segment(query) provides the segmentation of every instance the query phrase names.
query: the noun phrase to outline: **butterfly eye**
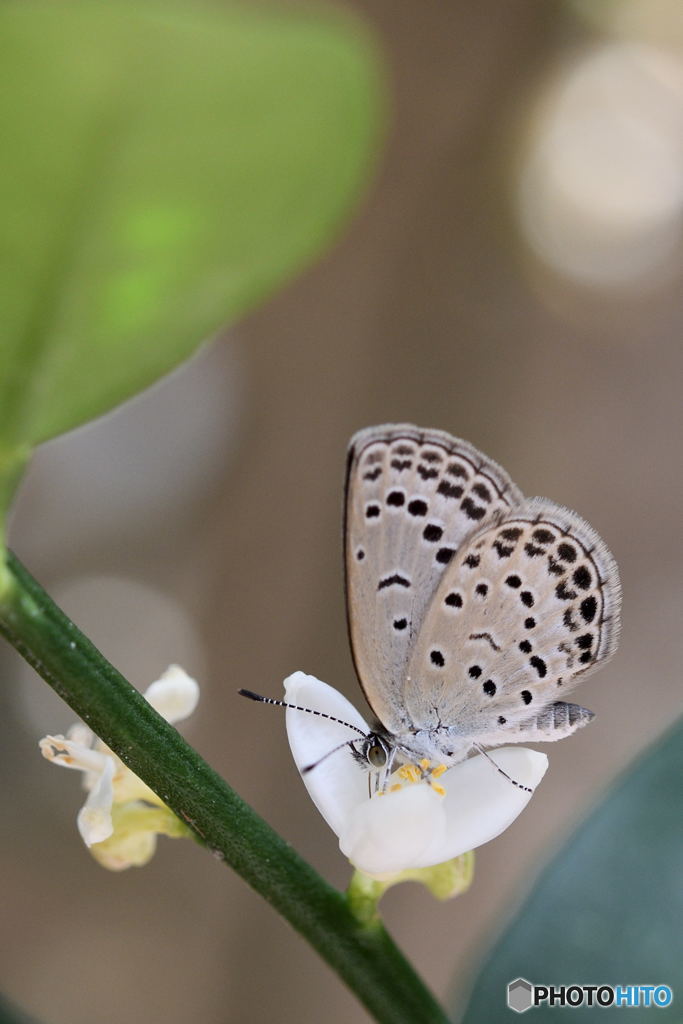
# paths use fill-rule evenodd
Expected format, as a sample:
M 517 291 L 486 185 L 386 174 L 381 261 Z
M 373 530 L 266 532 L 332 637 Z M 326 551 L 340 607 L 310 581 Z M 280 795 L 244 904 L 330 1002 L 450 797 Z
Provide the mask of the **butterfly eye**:
M 371 766 L 377 768 L 381 768 L 386 764 L 387 758 L 387 753 L 384 747 L 379 743 L 374 743 L 366 750 L 366 757 Z

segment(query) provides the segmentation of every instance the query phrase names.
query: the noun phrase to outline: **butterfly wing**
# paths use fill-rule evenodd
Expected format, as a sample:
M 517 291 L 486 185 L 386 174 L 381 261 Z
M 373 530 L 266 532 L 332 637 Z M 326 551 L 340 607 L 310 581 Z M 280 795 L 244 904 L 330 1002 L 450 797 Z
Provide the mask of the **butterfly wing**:
M 593 712 L 579 705 L 562 701 L 555 701 L 544 706 L 532 719 L 504 726 L 507 730 L 502 738 L 499 724 L 493 733 L 478 735 L 476 742 L 485 746 L 494 746 L 503 742 L 508 743 L 551 742 L 564 738 L 590 722 L 595 717 Z
M 439 582 L 412 653 L 403 701 L 414 725 L 430 730 L 444 724 L 461 736 L 489 745 L 534 738 L 557 738 L 588 720 L 589 711 L 558 701 L 586 675 L 608 659 L 616 649 L 619 628 L 620 586 L 616 563 L 599 535 L 580 516 L 546 499 L 533 498 L 481 530 L 458 553 Z M 564 705 L 549 711 L 550 704 Z
M 522 496 L 503 469 L 467 443 L 442 432 L 421 429 L 408 425 L 386 425 L 363 430 L 352 438 L 349 451 L 345 501 L 345 557 L 347 612 L 352 652 L 360 684 L 375 715 L 390 732 L 398 733 L 407 725 L 401 704 L 408 664 L 426 613 L 449 564 L 466 541 L 483 527 L 522 502 Z

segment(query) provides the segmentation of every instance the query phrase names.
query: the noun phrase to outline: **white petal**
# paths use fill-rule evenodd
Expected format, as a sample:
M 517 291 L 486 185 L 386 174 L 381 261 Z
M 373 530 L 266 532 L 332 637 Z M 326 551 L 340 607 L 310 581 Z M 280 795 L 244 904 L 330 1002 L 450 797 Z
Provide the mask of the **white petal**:
M 354 761 L 348 745 L 333 753 L 329 751 L 355 737 L 359 738 L 371 731 L 354 706 L 339 692 L 312 676 L 297 671 L 284 681 L 286 701 L 338 718 L 339 722 L 302 711 L 286 709 L 286 727 L 291 750 L 299 771 L 329 754 L 314 770 L 301 774 L 310 796 L 329 825 L 339 836 L 346 827 L 348 818 L 355 808 L 368 801 L 368 774 Z
M 446 797 L 440 796 L 425 782 L 407 786 L 398 793 L 389 793 L 367 802 L 349 818 L 346 831 L 340 838 L 340 847 L 356 867 L 368 874 L 380 877 L 408 869 L 428 867 L 442 863 L 488 842 L 507 828 L 523 810 L 532 795 L 516 786 L 498 772 L 484 756 L 478 755 L 451 768 L 437 781 L 446 789 Z M 490 756 L 513 780 L 534 789 L 545 774 L 548 763 L 546 755 L 525 748 L 509 747 L 493 751 Z
M 100 752 L 79 744 L 61 735 L 48 735 L 39 741 L 40 750 L 44 757 L 53 763 L 99 776 L 104 769 L 107 761 L 112 759 Z
M 420 867 L 443 862 L 486 843 L 504 831 L 517 817 L 528 803 L 532 795 L 516 786 L 497 771 L 485 757 L 477 755 L 453 767 L 438 781 L 445 787 L 444 807 L 446 818 L 446 830 L 442 845 L 438 851 L 430 851 L 430 861 L 414 865 Z M 533 789 L 539 784 L 548 767 L 547 755 L 526 748 L 506 747 L 491 751 L 489 757 L 514 780 Z
M 439 863 L 447 859 L 434 852 L 442 849 L 446 828 L 446 817 L 444 811 L 444 799 L 425 783 L 417 783 L 394 793 L 389 792 L 365 801 L 349 817 L 346 828 L 340 838 L 340 848 L 355 866 L 369 875 L 381 877 L 426 864 Z M 436 854 L 437 860 L 430 859 Z
M 80 833 L 87 847 L 111 837 L 113 831 L 111 812 L 113 797 L 113 787 L 112 782 L 116 765 L 113 758 L 107 757 L 106 762 L 96 784 L 90 792 L 85 804 L 78 815 L 77 822 Z
M 160 679 L 150 685 L 144 696 L 156 711 L 171 724 L 182 720 L 190 716 L 196 708 L 199 697 L 199 685 L 183 669 L 176 665 L 171 665 L 163 674 Z
M 76 722 L 67 730 L 67 738 L 80 746 L 87 747 L 91 747 L 95 738 L 94 734 L 90 728 L 82 722 Z

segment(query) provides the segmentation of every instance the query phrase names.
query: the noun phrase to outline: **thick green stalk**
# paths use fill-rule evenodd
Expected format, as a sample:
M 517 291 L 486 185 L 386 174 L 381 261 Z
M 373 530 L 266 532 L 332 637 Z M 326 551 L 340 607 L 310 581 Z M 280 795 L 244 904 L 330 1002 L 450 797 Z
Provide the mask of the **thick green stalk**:
M 179 816 L 214 854 L 231 866 L 293 925 L 352 989 L 378 1021 L 388 1024 L 447 1024 L 447 1017 L 377 919 L 364 923 L 353 914 L 345 897 L 319 877 L 209 766 L 100 653 L 53 602 L 13 555 L 6 560 L 10 584 L 0 596 L 0 630 L 18 651 L 110 748 Z

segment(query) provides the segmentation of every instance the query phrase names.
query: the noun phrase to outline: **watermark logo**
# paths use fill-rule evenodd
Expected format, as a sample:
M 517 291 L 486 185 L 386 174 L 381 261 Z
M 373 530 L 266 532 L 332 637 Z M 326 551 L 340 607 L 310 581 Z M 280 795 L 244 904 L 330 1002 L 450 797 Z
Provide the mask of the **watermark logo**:
M 665 984 L 601 985 L 536 985 L 524 978 L 518 978 L 509 983 L 507 989 L 507 1006 L 519 1014 L 533 1007 L 543 1005 L 548 1006 L 577 1007 L 582 1006 L 663 1008 L 669 1006 L 674 998 L 671 987 Z
M 534 986 L 524 978 L 519 978 L 508 984 L 507 997 L 507 1003 L 509 1008 L 521 1013 L 531 1008 L 534 1004 Z

